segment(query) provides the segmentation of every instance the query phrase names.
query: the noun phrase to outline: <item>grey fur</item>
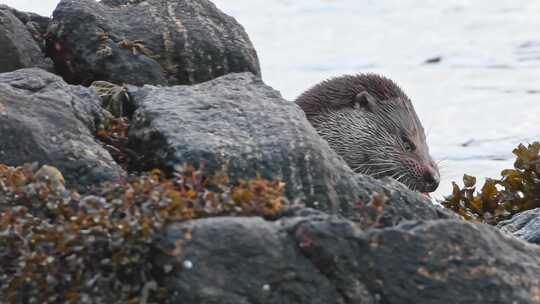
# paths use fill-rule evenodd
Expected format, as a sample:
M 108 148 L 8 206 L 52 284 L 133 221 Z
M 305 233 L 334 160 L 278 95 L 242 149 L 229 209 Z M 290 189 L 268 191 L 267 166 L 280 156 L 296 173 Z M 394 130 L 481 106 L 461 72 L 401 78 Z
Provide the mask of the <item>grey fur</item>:
M 304 110 L 308 119 L 317 131 L 348 164 L 355 172 L 371 175 L 377 178 L 388 176 L 392 177 L 414 190 L 425 192 L 433 192 L 437 187 L 440 179 L 438 168 L 429 153 L 424 130 L 410 100 L 400 88 L 391 80 L 375 74 L 360 74 L 343 76 L 324 81 L 303 93 L 295 102 Z M 410 152 L 411 144 L 414 149 Z

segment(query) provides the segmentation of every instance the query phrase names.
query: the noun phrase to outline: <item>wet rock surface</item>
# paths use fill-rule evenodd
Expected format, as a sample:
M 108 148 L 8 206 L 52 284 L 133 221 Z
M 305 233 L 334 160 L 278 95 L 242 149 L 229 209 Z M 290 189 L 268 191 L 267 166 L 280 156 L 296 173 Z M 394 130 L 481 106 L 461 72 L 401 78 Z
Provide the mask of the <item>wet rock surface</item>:
M 51 59 L 46 59 L 42 51 L 40 43 L 41 36 L 40 29 L 48 22 L 47 18 L 35 14 L 20 12 L 4 5 L 0 5 L 0 55 L 0 73 L 4 72 L 8 72 L 23 68 L 39 67 L 51 71 L 53 70 Z
M 190 84 L 206 81 L 228 73 L 249 71 L 260 75 L 260 69 L 256 53 L 243 28 L 231 17 L 224 14 L 209 1 L 162 1 L 158 0 L 140 1 L 105 1 L 101 3 L 91 0 L 62 0 L 53 14 L 53 20 L 49 29 L 47 45 L 47 52 L 53 59 L 58 71 L 68 83 L 89 85 L 93 80 L 105 80 L 120 84 L 127 83 L 136 85 L 151 84 L 159 85 Z
M 172 271 L 173 275 L 165 279 L 165 285 L 173 294 L 170 302 L 195 303 L 438 303 L 539 303 L 540 263 L 540 248 L 505 235 L 492 227 L 455 220 L 413 221 L 389 228 L 361 230 L 354 222 L 304 209 L 297 214 L 274 221 L 266 221 L 260 218 L 224 218 L 206 219 L 170 225 L 160 246 L 165 253 L 177 248 L 176 254 L 156 256 L 155 264 Z M 190 231 L 190 238 L 186 239 L 186 231 Z
M 6 165 L 17 166 L 26 163 L 39 162 L 40 165 L 51 165 L 60 169 L 70 187 L 97 185 L 103 181 L 115 179 L 122 175 L 122 169 L 114 162 L 110 156 L 94 139 L 96 121 L 103 118 L 98 97 L 89 89 L 78 86 L 69 86 L 59 77 L 42 70 L 35 69 L 23 69 L 13 72 L 0 74 L 0 161 Z
M 515 236 L 526 241 L 540 245 L 540 207 L 535 209 L 529 210 L 518 214 L 509 220 L 499 223 L 497 227 L 506 232 L 511 233 Z

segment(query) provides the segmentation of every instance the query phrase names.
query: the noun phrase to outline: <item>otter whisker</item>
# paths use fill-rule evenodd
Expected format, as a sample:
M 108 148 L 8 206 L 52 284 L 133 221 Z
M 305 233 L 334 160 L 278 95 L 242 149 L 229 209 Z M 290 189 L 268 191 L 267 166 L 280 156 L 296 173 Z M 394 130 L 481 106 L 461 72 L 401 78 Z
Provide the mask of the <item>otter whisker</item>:
M 356 168 L 350 168 L 352 169 L 354 173 L 361 174 L 369 175 L 369 168 L 365 169 L 363 169 L 359 167 L 354 167 Z
M 374 176 L 378 176 L 382 177 L 381 175 L 388 172 L 396 171 L 397 167 L 393 167 L 385 170 L 379 171 L 377 171 L 372 173 Z
M 372 74 L 361 74 L 357 75 L 337 77 L 323 82 L 306 91 L 295 102 L 300 106 L 315 129 L 346 162 L 355 173 L 367 174 L 379 178 L 390 176 L 410 188 L 425 191 L 434 191 L 437 186 L 440 175 L 437 167 L 428 152 L 425 132 L 410 100 L 402 90 L 390 79 Z
M 399 175 L 398 175 L 399 173 L 395 175 L 398 177 L 392 176 L 392 179 L 393 177 L 396 181 L 401 182 L 403 183 L 402 180 L 407 174 L 408 173 L 402 173 Z
M 408 173 L 403 173 L 403 174 L 396 178 L 394 179 L 396 180 L 405 184 L 405 183 L 402 179 L 407 176 L 405 175 Z
M 360 164 L 359 164 L 354 167 L 359 168 L 377 168 L 385 169 L 391 167 L 395 167 L 399 165 L 399 163 L 391 162 L 384 162 L 386 163 L 381 162 L 379 163 Z
M 405 176 L 404 181 L 403 179 L 402 183 L 408 186 L 411 190 L 416 191 L 417 191 L 418 187 L 416 182 L 413 182 L 412 178 L 409 176 Z
M 443 164 L 448 162 L 448 159 L 442 159 L 437 161 L 436 162 L 437 165 Z
M 356 167 L 368 168 L 372 168 L 385 169 L 393 167 L 397 167 L 400 165 L 396 163 L 378 163 L 376 164 L 372 164 L 360 165 Z

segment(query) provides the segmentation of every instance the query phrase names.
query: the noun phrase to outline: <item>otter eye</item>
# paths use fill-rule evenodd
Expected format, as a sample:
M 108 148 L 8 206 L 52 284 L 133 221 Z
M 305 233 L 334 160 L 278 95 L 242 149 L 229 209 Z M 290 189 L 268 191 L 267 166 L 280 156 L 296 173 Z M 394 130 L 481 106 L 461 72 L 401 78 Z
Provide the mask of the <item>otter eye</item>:
M 403 147 L 405 152 L 413 152 L 416 148 L 414 144 L 409 140 L 407 138 L 403 138 Z

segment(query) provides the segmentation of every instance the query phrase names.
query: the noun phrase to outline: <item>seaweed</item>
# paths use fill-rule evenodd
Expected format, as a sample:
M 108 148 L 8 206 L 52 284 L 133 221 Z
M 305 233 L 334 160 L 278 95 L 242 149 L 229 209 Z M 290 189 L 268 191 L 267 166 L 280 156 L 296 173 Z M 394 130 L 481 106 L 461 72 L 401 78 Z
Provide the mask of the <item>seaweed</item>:
M 159 247 L 154 245 L 163 234 L 163 230 L 169 223 L 212 216 L 273 216 L 282 211 L 285 201 L 283 195 L 284 183 L 257 178 L 241 181 L 233 186 L 225 175 L 206 177 L 202 175 L 204 164 L 199 171 L 191 166 L 184 166 L 175 172 L 171 178 L 165 178 L 161 171 L 156 170 L 137 176 L 129 176 L 126 180 L 104 184 L 91 195 L 84 195 L 55 186 L 55 181 L 63 180 L 56 170 L 49 169 L 45 172 L 52 172 L 51 178 L 39 172 L 35 164 L 15 168 L 0 164 L 0 298 L 9 303 L 165 303 L 169 291 L 160 285 L 167 269 L 157 269 L 152 259 Z
M 476 191 L 477 185 L 476 177 L 464 175 L 463 179 L 464 187 L 460 188 L 454 181 L 452 194 L 445 198 L 442 205 L 460 215 L 465 219 L 479 221 L 494 225 L 501 221 L 509 218 L 518 213 L 528 210 L 540 207 L 540 142 L 535 142 L 526 146 L 522 144 L 512 151 L 516 158 L 513 169 L 502 170 L 500 179 L 487 179 L 482 187 L 480 191 Z
M 119 164 L 124 170 L 128 171 L 129 163 L 137 159 L 136 153 L 127 148 L 129 127 L 130 127 L 130 120 L 126 117 L 109 117 L 104 120 L 104 122 L 97 127 L 96 138 L 101 145 L 108 151 L 118 165 Z

